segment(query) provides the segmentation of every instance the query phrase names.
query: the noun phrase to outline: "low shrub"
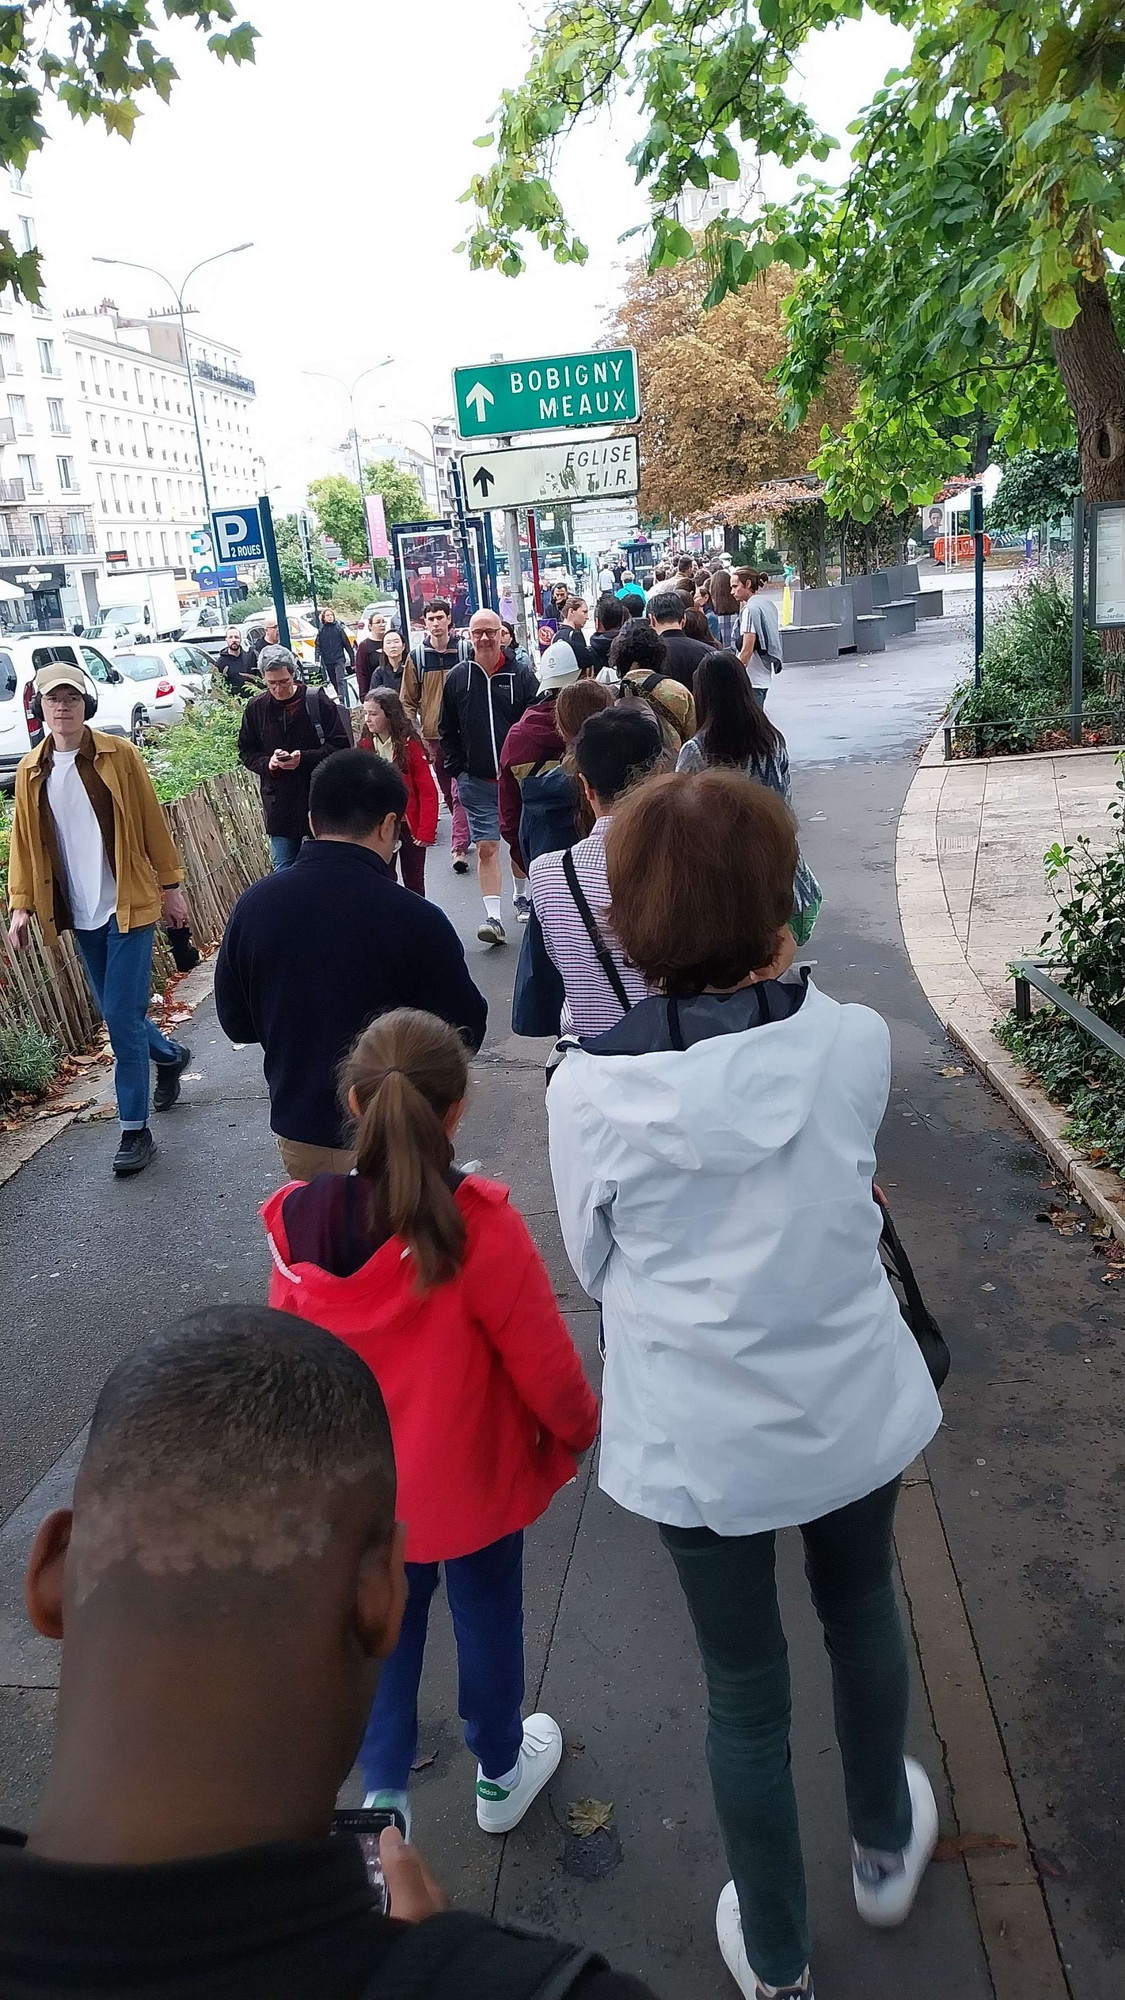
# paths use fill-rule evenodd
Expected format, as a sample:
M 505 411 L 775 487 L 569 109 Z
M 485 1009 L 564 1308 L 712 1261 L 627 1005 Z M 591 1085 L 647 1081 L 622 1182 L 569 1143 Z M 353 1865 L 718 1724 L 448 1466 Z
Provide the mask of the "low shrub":
M 163 802 L 182 798 L 205 780 L 228 773 L 238 767 L 238 734 L 245 704 L 241 698 L 217 688 L 187 709 L 182 722 L 152 735 L 142 750 L 158 796 Z
M 61 1053 L 58 1043 L 34 1021 L 0 1025 L 0 1104 L 17 1095 L 40 1096 L 48 1088 L 59 1068 Z
M 1098 1045 L 1082 1028 L 1054 1008 L 1037 1009 L 1029 1023 L 1018 1023 L 1013 1012 L 995 1027 L 996 1038 L 1038 1079 L 1050 1099 L 1068 1110 L 1067 1139 L 1087 1153 L 1092 1164 L 1109 1167 L 1125 1176 L 1125 1064 Z
M 957 717 L 958 729 L 971 722 L 983 726 L 954 738 L 956 754 L 971 755 L 1032 750 L 1053 733 L 1056 743 L 1071 706 L 1071 590 L 1062 578 L 1050 571 L 1020 582 L 987 626 L 979 689 L 969 677 L 954 689 L 950 707 L 960 704 Z M 1102 650 L 1096 633 L 1087 632 L 1084 641 L 1083 696 L 1085 722 L 1093 733 L 1101 727 L 1106 741 L 1119 741 L 1120 705 L 1106 702 Z

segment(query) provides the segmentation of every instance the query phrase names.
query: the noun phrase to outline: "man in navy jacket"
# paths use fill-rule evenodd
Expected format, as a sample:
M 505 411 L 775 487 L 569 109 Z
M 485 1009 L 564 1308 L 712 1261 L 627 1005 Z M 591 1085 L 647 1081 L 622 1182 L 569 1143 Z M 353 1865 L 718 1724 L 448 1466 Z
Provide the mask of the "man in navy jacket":
M 347 1171 L 353 1163 L 336 1087 L 337 1066 L 371 1018 L 396 1007 L 430 1011 L 458 1028 L 474 1052 L 484 1039 L 487 1005 L 469 975 L 460 941 L 448 919 L 435 905 L 397 885 L 389 865 L 406 803 L 406 787 L 396 765 L 350 749 L 327 758 L 313 773 L 308 809 L 313 832 L 291 867 L 256 883 L 241 896 L 229 920 L 216 965 L 215 994 L 219 1023 L 232 1041 L 262 1043 L 272 1122 L 287 1173 L 305 1181 L 322 1171 Z

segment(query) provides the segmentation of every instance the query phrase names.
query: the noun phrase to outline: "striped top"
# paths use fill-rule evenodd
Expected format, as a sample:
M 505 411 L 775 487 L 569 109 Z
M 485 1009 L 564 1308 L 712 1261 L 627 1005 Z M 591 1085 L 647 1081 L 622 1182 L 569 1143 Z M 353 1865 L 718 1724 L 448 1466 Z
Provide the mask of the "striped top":
M 565 880 L 561 853 L 546 853 L 530 863 L 531 897 L 549 955 L 561 975 L 566 993 L 561 1015 L 561 1032 L 582 1036 L 598 1034 L 613 1026 L 622 1016 L 622 1009 L 595 954 L 591 939 Z M 605 838 L 611 815 L 598 819 L 590 835 L 571 848 L 576 876 L 606 945 L 618 969 L 625 991 L 635 1004 L 651 992 L 641 975 L 628 966 L 608 924 L 609 894 L 605 854 Z

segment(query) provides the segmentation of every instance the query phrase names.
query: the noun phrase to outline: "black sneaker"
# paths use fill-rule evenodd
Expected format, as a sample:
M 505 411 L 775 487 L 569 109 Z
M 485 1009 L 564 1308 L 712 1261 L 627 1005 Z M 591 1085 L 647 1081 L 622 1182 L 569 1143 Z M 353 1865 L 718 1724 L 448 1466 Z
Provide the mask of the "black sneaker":
M 485 943 L 492 945 L 498 945 L 506 943 L 506 934 L 501 920 L 497 917 L 486 917 L 478 928 L 477 935 L 478 939 Z
M 469 863 L 466 853 L 462 851 L 454 851 L 452 858 L 452 871 L 459 874 L 467 874 L 469 870 Z
M 156 1067 L 157 1077 L 152 1103 L 153 1111 L 162 1112 L 173 1107 L 180 1096 L 182 1075 L 191 1061 L 191 1051 L 185 1045 L 176 1045 L 179 1049 L 179 1054 L 173 1062 L 158 1063 Z
M 113 1160 L 113 1173 L 119 1177 L 125 1177 L 139 1173 L 147 1167 L 155 1151 L 155 1146 L 150 1129 L 146 1127 L 139 1130 L 132 1130 L 122 1133 L 119 1146 Z

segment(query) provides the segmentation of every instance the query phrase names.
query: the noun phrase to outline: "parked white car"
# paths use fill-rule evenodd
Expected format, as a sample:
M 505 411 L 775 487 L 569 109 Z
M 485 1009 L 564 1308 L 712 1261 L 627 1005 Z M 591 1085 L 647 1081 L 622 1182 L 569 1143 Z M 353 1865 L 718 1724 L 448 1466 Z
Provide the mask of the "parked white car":
M 137 698 L 144 702 L 149 723 L 158 728 L 182 721 L 187 706 L 207 692 L 210 685 L 212 662 L 200 648 L 178 642 L 133 647 L 114 653 L 114 664 L 137 690 Z
M 148 704 L 141 686 L 125 677 L 105 654 L 85 640 L 47 633 L 0 634 L 0 785 L 11 787 L 19 761 L 42 740 L 43 729 L 32 713 L 35 674 L 43 667 L 58 664 L 75 665 L 82 669 L 98 700 L 95 725 L 103 731 L 139 741 L 148 722 Z

